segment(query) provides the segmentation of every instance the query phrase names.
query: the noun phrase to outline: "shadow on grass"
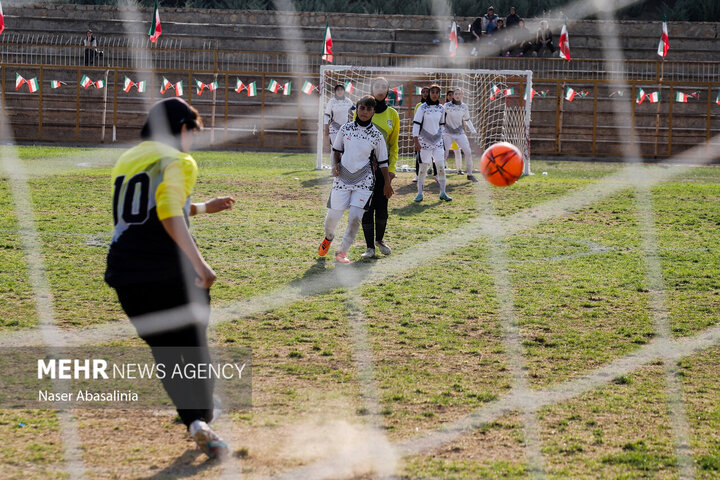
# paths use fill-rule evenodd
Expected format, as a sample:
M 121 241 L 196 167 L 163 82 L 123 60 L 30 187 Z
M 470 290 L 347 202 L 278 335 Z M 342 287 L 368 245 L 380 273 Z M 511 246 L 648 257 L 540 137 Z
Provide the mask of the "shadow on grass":
M 420 214 L 431 208 L 436 207 L 444 202 L 437 200 L 432 204 L 428 200 L 427 195 L 425 195 L 425 199 L 421 202 L 417 203 L 413 202 L 402 207 L 393 209 L 391 212 L 394 215 L 405 217 Z
M 291 282 L 289 286 L 299 288 L 301 294 L 306 296 L 322 294 L 335 289 L 351 287 L 358 284 L 368 277 L 375 262 L 362 260 L 354 262 L 350 264 L 338 264 L 333 261 L 334 257 L 332 253 L 325 257 L 318 258 L 314 264 L 305 271 L 301 277 Z M 332 269 L 328 268 L 329 265 L 335 266 Z
M 153 476 L 139 478 L 139 480 L 161 480 L 179 478 L 192 477 L 216 464 L 218 460 L 208 459 L 202 463 L 195 465 L 192 464 L 198 457 L 205 454 L 196 449 L 192 450 L 188 449 L 181 455 L 174 460 L 172 464 L 157 472 Z

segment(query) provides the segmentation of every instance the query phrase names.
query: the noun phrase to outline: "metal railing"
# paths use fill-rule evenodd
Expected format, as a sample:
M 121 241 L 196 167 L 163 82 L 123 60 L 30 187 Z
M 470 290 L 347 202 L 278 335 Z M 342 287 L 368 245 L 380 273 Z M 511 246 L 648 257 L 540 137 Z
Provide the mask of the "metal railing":
M 442 55 L 420 55 L 336 53 L 334 63 L 340 65 L 356 65 L 380 67 L 407 66 L 442 68 L 533 70 L 535 77 L 558 79 L 612 80 L 624 74 L 631 81 L 659 82 L 662 68 L 664 80 L 683 82 L 714 82 L 720 80 L 720 62 L 684 61 L 668 61 L 652 60 L 638 60 L 606 61 L 599 59 L 574 59 L 570 62 L 556 58 L 519 57 L 479 57 L 460 55 L 452 59 Z M 203 48 L 184 48 L 181 41 L 170 39 L 153 44 L 146 38 L 100 38 L 91 66 L 131 69 L 186 70 L 213 73 L 248 71 L 268 73 L 317 73 L 323 62 L 318 53 L 274 51 L 248 51 L 220 49 L 215 42 L 205 42 Z M 0 39 L 0 62 L 6 64 L 24 64 L 30 66 L 72 66 L 85 65 L 85 47 L 81 46 L 82 36 L 69 37 L 48 35 L 35 35 L 5 34 Z

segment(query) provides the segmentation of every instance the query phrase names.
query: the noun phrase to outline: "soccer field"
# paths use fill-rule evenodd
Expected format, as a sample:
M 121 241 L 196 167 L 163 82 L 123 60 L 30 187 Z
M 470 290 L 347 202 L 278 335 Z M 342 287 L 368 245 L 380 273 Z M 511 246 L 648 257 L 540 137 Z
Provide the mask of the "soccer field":
M 224 463 L 205 460 L 170 411 L 96 409 L 75 410 L 63 418 L 56 410 L 0 409 L 0 477 L 14 479 L 69 478 L 66 422 L 77 426 L 78 459 L 88 478 L 283 478 L 532 478 L 541 468 L 549 478 L 678 478 L 691 471 L 696 478 L 711 479 L 720 477 L 720 167 L 660 164 L 631 167 L 621 163 L 532 161 L 533 174 L 504 189 L 450 174 L 447 181 L 453 202 L 439 202 L 437 185 L 429 180 L 424 203 L 415 204 L 414 172 L 397 174 L 386 240 L 394 248 L 391 256 L 339 266 L 317 254 L 331 181 L 327 170 L 314 170 L 314 155 L 219 152 L 194 152 L 200 172 L 193 199 L 232 195 L 237 201 L 233 211 L 192 218 L 192 234 L 219 278 L 212 289 L 212 343 L 249 346 L 252 350 L 253 404 L 250 410 L 226 413 L 217 424 L 234 455 Z M 0 347 L 40 344 L 37 282 L 47 282 L 52 317 L 70 342 L 106 345 L 141 345 L 103 276 L 112 223 L 110 169 L 122 150 L 1 146 L 5 166 L 0 173 Z M 361 233 L 348 255 L 356 261 L 364 250 Z M 23 206 L 24 197 L 22 169 L 27 176 L 31 204 Z M 39 239 L 40 258 L 28 254 L 34 238 Z M 29 207 L 35 218 L 17 217 Z M 18 154 L 20 169 L 7 159 Z

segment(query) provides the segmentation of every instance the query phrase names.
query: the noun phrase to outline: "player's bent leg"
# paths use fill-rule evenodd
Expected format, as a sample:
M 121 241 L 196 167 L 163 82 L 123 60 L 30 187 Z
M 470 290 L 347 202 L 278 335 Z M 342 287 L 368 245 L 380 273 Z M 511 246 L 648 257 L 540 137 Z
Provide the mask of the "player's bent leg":
M 469 141 L 466 135 L 462 135 L 456 142 L 463 152 L 465 156 L 466 169 L 467 175 L 467 179 L 473 182 L 478 182 L 477 178 L 473 174 L 473 161 L 472 152 Z
M 318 252 L 320 256 L 324 256 L 328 253 L 330 245 L 334 238 L 334 233 L 337 226 L 343 215 L 344 210 L 329 208 L 327 212 L 324 224 L 325 235 L 320 245 Z

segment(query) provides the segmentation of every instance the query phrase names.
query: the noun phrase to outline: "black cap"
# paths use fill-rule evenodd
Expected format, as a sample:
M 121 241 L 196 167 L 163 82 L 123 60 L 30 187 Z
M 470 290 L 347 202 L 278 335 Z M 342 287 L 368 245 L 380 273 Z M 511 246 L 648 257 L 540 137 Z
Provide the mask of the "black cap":
M 146 121 L 141 132 L 141 136 L 144 140 L 153 137 L 162 137 L 168 134 L 172 136 L 179 136 L 183 125 L 187 125 L 189 129 L 202 129 L 202 123 L 198 117 L 197 111 L 183 100 L 179 98 L 169 98 L 157 102 L 150 110 Z

